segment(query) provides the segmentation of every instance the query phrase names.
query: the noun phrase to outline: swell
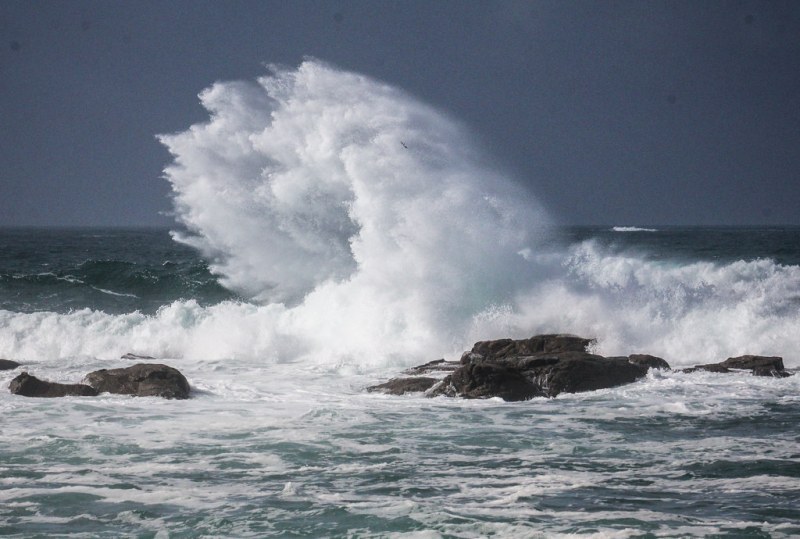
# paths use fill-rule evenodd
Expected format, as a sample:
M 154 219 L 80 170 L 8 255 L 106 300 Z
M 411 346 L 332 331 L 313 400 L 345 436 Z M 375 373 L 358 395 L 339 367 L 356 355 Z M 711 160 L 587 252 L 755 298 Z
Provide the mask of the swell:
M 160 264 L 137 263 L 125 260 L 98 260 L 90 259 L 74 266 L 64 265 L 57 267 L 0 272 L 0 308 L 21 312 L 27 312 L 43 310 L 65 313 L 72 309 L 90 308 L 114 314 L 120 314 L 137 310 L 151 314 L 156 312 L 160 306 L 182 299 L 195 299 L 205 305 L 235 298 L 235 294 L 223 288 L 209 271 L 206 263 L 200 260 L 175 262 L 167 261 Z

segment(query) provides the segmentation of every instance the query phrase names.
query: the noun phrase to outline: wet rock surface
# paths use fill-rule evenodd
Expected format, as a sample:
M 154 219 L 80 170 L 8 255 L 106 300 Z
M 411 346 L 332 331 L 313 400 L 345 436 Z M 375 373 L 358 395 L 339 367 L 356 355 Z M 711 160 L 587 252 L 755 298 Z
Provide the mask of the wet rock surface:
M 177 369 L 161 364 L 137 364 L 130 367 L 115 369 L 102 369 L 88 374 L 81 384 L 67 384 L 45 381 L 23 372 L 9 383 L 9 391 L 14 394 L 32 397 L 95 396 L 104 392 L 137 396 L 155 396 L 170 399 L 189 399 L 191 389 L 187 380 Z
M 161 364 L 147 364 L 143 363 L 124 368 L 112 369 L 104 369 L 92 372 L 85 377 L 84 382 L 96 389 L 100 393 L 105 392 L 138 396 L 157 396 L 169 399 L 185 399 L 189 397 L 190 389 L 188 381 L 177 369 Z
M 42 380 L 25 372 L 23 372 L 9 383 L 9 390 L 13 394 L 29 397 L 52 398 L 70 396 L 96 396 L 98 393 L 95 389 L 87 385 L 79 384 L 64 384 Z
M 756 376 L 787 377 L 793 375 L 785 369 L 782 357 L 775 356 L 743 355 L 742 356 L 732 357 L 718 363 L 700 365 L 682 370 L 686 373 L 695 372 L 699 370 L 703 371 L 719 373 L 728 373 L 749 370 Z
M 508 401 L 519 401 L 539 397 L 554 397 L 563 392 L 580 392 L 612 387 L 633 382 L 645 376 L 650 368 L 670 368 L 664 360 L 653 356 L 638 355 L 632 360 L 627 357 L 605 357 L 587 352 L 594 340 L 567 334 L 536 335 L 524 340 L 503 339 L 477 342 L 470 351 L 464 353 L 459 362 L 435 361 L 405 371 L 410 374 L 419 374 L 437 372 L 446 374 L 440 381 L 422 389 L 429 396 L 446 396 L 468 398 L 485 398 L 498 397 Z M 367 390 L 388 392 L 404 383 L 409 384 L 405 388 L 416 387 L 412 382 L 402 382 L 414 378 L 399 378 L 377 386 L 372 386 Z
M 0 371 L 5 370 L 12 370 L 22 365 L 14 361 L 5 359 L 0 359 Z
M 671 370 L 670 365 L 664 359 L 648 354 L 635 354 L 617 357 L 605 357 L 588 351 L 594 340 L 567 334 L 549 334 L 520 340 L 504 339 L 477 342 L 471 350 L 464 352 L 459 362 L 440 360 L 434 361 L 409 369 L 405 372 L 409 377 L 393 379 L 383 384 L 369 387 L 367 391 L 397 394 L 423 392 L 428 396 L 442 396 L 468 398 L 485 398 L 498 397 L 508 401 L 520 401 L 538 397 L 555 397 L 562 393 L 574 393 L 598 390 L 632 383 L 644 377 L 650 369 Z M 701 371 L 720 373 L 729 373 L 750 370 L 754 375 L 780 377 L 791 376 L 784 367 L 782 358 L 773 356 L 744 355 L 727 359 L 721 363 L 703 364 L 681 370 L 686 373 Z

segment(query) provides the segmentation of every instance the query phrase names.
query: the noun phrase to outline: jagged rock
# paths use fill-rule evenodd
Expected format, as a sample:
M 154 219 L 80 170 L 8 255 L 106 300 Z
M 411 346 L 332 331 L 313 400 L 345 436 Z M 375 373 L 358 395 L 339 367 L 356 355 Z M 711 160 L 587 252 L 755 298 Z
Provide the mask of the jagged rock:
M 634 382 L 646 376 L 649 369 L 671 370 L 670 365 L 662 358 L 645 354 L 634 354 L 622 357 L 604 357 L 587 351 L 594 340 L 567 334 L 547 334 L 520 340 L 504 339 L 476 342 L 472 349 L 462 354 L 459 362 L 438 360 L 407 370 L 407 374 L 430 374 L 434 376 L 449 372 L 438 384 L 436 378 L 400 378 L 367 389 L 396 394 L 424 390 L 429 397 L 444 396 L 470 398 L 498 397 L 511 401 L 526 400 L 537 396 L 554 397 L 560 394 L 590 391 L 618 386 Z M 729 359 L 720 363 L 700 365 L 681 370 L 685 372 L 703 371 L 725 373 L 749 368 L 755 375 L 780 377 L 792 375 L 784 369 L 782 358 L 749 355 Z
M 63 384 L 41 380 L 25 372 L 23 372 L 9 383 L 9 390 L 13 394 L 29 397 L 38 397 L 51 398 L 69 396 L 97 396 L 97 391 L 88 385 L 78 384 Z
M 634 354 L 629 356 L 628 355 L 628 360 L 632 363 L 639 365 L 643 365 L 651 368 L 665 370 L 671 370 L 670 365 L 663 359 L 655 356 L 644 354 Z
M 587 348 L 594 340 L 567 334 L 550 334 L 534 336 L 528 339 L 518 340 L 504 339 L 476 342 L 471 351 L 462 356 L 462 363 L 470 359 L 475 360 L 474 354 L 478 354 L 489 361 L 512 356 L 529 356 L 542 353 L 585 352 Z
M 434 390 L 432 396 L 440 395 L 455 396 L 466 398 L 482 398 L 499 397 L 507 401 L 521 401 L 544 395 L 541 388 L 530 382 L 520 371 L 495 363 L 486 362 L 484 363 L 471 363 L 463 366 L 454 371 L 450 376 L 446 377 L 440 386 Z
M 155 358 L 150 356 L 144 355 L 140 355 L 132 353 L 127 353 L 122 356 L 121 355 L 121 359 L 132 360 L 154 360 Z
M 14 361 L 9 360 L 5 359 L 0 359 L 0 370 L 11 370 L 16 368 L 20 366 L 20 364 Z
M 495 341 L 482 341 L 475 344 L 472 350 L 462 355 L 461 366 L 430 392 L 431 396 L 442 395 L 472 398 L 500 397 L 506 400 L 524 400 L 539 396 L 556 397 L 559 393 L 590 391 L 630 383 L 646 375 L 649 365 L 643 360 L 640 365 L 626 357 L 618 358 L 606 358 L 586 351 L 593 340 L 570 335 L 541 335 L 523 340 L 504 339 Z
M 413 392 L 422 392 L 426 391 L 435 385 L 439 380 L 435 378 L 427 377 L 412 377 L 408 378 L 400 378 L 392 379 L 387 382 L 367 388 L 368 392 L 380 392 L 393 395 L 401 395 Z
M 552 365 L 532 371 L 526 371 L 526 375 L 532 378 L 543 388 L 547 396 L 554 397 L 563 392 L 573 393 L 598 390 L 631 383 L 645 376 L 649 370 L 647 366 L 632 363 L 626 358 L 608 358 L 587 354 L 582 357 L 564 358 Z
M 188 381 L 177 369 L 161 364 L 137 364 L 130 367 L 114 369 L 104 369 L 92 372 L 85 377 L 84 382 L 94 388 L 100 393 L 105 392 L 138 396 L 157 396 L 169 399 L 185 399 L 189 397 L 190 389 Z

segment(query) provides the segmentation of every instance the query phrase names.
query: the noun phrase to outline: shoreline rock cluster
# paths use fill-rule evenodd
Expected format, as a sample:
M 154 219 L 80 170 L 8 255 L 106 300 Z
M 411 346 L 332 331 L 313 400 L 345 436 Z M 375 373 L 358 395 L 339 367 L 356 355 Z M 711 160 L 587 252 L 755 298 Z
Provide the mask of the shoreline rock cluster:
M 457 361 L 437 360 L 407 370 L 403 376 L 366 388 L 370 392 L 380 392 L 394 395 L 421 392 L 430 397 L 441 396 L 468 398 L 484 398 L 499 397 L 507 401 L 522 401 L 537 397 L 555 397 L 561 393 L 576 393 L 614 387 L 631 383 L 645 377 L 649 369 L 671 370 L 670 365 L 662 358 L 644 354 L 614 357 L 605 357 L 587 351 L 594 340 L 566 334 L 548 334 L 521 340 L 504 339 L 478 342 Z M 687 373 L 699 371 L 726 373 L 750 370 L 754 375 L 780 377 L 789 376 L 780 357 L 746 355 L 728 359 L 720 363 L 700 365 L 682 370 Z
M 96 396 L 102 393 L 108 393 L 137 396 L 154 396 L 170 399 L 188 399 L 190 395 L 190 386 L 185 376 L 176 369 L 163 364 L 151 363 L 139 363 L 128 367 L 113 369 L 103 369 L 87 374 L 80 384 L 66 384 L 42 380 L 26 372 L 22 372 L 9 383 L 9 390 L 13 394 L 29 397 L 52 398 L 70 396 Z M 7 360 L 1 360 L 8 363 L 0 363 L 0 370 L 7 370 L 21 367 L 18 363 Z

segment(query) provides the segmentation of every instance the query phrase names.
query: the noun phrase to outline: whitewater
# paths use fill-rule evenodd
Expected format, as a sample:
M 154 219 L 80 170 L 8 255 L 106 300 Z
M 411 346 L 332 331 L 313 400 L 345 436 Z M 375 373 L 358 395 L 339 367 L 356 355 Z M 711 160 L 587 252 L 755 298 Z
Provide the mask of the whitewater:
M 781 379 L 652 371 L 645 380 L 622 388 L 516 403 L 366 394 L 364 387 L 398 374 L 403 368 L 440 358 L 456 359 L 477 340 L 566 332 L 597 339 L 594 350 L 604 355 L 653 354 L 681 367 L 749 353 L 782 356 L 788 369 L 800 368 L 800 231 L 791 227 L 734 229 L 617 226 L 566 228 L 531 193 L 483 152 L 467 126 L 393 86 L 310 59 L 295 68 L 274 66 L 257 81 L 217 82 L 198 96 L 210 119 L 159 139 L 173 156 L 163 175 L 171 185 L 176 225 L 171 233 L 159 230 L 0 230 L 0 353 L 41 378 L 74 383 L 90 370 L 123 366 L 125 352 L 153 356 L 187 374 L 194 398 L 183 402 L 104 395 L 96 398 L 24 399 L 0 390 L 0 534 L 12 536 L 68 536 L 561 537 L 789 537 L 800 534 L 800 454 L 794 429 L 800 416 L 797 376 Z M 0 388 L 20 372 L 0 370 Z

